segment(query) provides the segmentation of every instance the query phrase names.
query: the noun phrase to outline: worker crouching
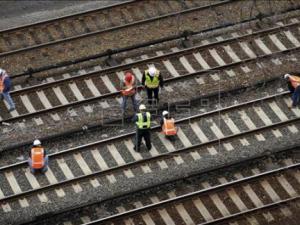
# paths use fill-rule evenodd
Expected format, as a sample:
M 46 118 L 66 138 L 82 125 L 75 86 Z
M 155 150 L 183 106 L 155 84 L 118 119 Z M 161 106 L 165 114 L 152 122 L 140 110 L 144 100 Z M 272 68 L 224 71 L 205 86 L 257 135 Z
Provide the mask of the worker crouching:
M 288 107 L 292 108 L 298 106 L 300 102 L 300 77 L 291 75 L 289 74 L 285 74 L 284 77 L 285 80 L 287 80 L 289 89 L 292 94 L 292 104 Z
M 128 98 L 131 98 L 133 106 L 135 112 L 137 112 L 137 108 L 138 106 L 136 98 L 136 92 L 135 81 L 135 77 L 131 72 L 127 72 L 126 71 L 124 80 L 123 85 L 121 92 L 122 96 L 122 105 L 121 103 L 122 112 L 123 116 L 124 116 L 126 109 L 127 102 Z
M 150 132 L 151 120 L 151 116 L 150 112 L 146 112 L 146 106 L 142 104 L 139 107 L 140 112 L 136 114 L 135 119 L 134 118 L 136 125 L 136 137 L 134 150 L 138 152 L 140 151 L 140 147 L 142 139 L 143 137 L 146 144 L 147 149 L 150 151 L 152 147 L 151 142 Z
M 160 123 L 162 130 L 162 131 L 166 137 L 172 137 L 176 135 L 177 135 L 177 129 L 175 125 L 175 120 L 172 118 L 171 117 L 168 111 L 163 111 Z
M 30 167 L 31 173 L 35 173 L 38 171 L 45 173 L 48 169 L 48 157 L 45 150 L 44 149 L 41 145 L 41 143 L 38 139 L 33 142 L 33 146 L 30 152 L 29 156 L 28 163 Z

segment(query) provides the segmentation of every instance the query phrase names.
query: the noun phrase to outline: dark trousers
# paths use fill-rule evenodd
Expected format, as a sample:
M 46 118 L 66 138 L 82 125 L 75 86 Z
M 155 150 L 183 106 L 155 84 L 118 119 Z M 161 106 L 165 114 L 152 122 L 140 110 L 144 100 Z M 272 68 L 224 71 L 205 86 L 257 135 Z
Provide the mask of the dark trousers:
M 159 100 L 159 95 L 158 97 L 159 92 L 159 88 L 147 88 L 147 91 L 148 103 L 151 105 L 153 101 L 153 93 L 154 95 L 154 99 L 156 100 L 156 104 L 158 104 Z
M 138 151 L 140 150 L 140 147 L 141 143 L 143 137 L 146 144 L 147 149 L 150 150 L 151 150 L 152 145 L 151 144 L 150 129 L 137 129 L 136 133 L 135 150 Z
M 292 102 L 293 100 L 292 106 L 294 106 L 294 107 L 298 105 L 299 104 L 300 96 L 300 86 L 298 86 L 294 91 L 292 95 Z

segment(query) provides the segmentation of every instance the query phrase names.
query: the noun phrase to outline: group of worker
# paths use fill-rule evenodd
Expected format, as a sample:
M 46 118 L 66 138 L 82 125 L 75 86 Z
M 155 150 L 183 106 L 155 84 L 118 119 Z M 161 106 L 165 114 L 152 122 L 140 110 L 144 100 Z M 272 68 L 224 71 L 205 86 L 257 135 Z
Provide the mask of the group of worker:
M 134 120 L 136 127 L 136 134 L 134 150 L 140 153 L 140 150 L 142 139 L 144 139 L 146 147 L 150 151 L 152 147 L 150 134 L 151 122 L 151 114 L 143 103 L 139 105 L 136 98 L 137 92 L 136 78 L 132 72 L 127 71 L 124 76 L 124 80 L 121 92 L 122 96 L 122 103 L 121 105 L 123 117 L 125 113 L 128 98 L 131 98 L 135 113 Z M 153 65 L 145 71 L 142 78 L 142 87 L 146 89 L 148 101 L 148 105 L 157 105 L 159 101 L 159 88 L 163 88 L 163 78 L 158 70 Z M 43 172 L 47 171 L 48 163 L 48 157 L 46 151 L 42 146 L 40 140 L 35 140 L 29 155 L 28 163 L 32 173 L 39 171 Z M 0 68 L 0 98 L 5 100 L 9 106 L 9 111 L 15 110 L 15 105 L 10 95 L 11 81 L 6 71 Z M 293 75 L 285 74 L 283 78 L 287 81 L 288 87 L 292 95 L 292 104 L 288 107 L 292 108 L 300 105 L 300 77 Z M 166 137 L 171 137 L 177 135 L 177 129 L 175 125 L 175 120 L 170 115 L 169 111 L 163 111 L 160 121 L 160 124 L 162 131 Z

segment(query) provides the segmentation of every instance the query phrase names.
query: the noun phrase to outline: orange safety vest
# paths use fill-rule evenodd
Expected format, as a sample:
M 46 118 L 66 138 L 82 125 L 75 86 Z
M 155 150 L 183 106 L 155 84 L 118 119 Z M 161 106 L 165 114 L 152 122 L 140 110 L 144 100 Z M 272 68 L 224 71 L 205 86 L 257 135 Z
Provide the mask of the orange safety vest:
M 175 126 L 175 122 L 174 119 L 168 119 L 164 118 L 164 123 L 162 127 L 163 133 L 167 136 L 172 136 L 177 134 L 177 130 Z
M 6 74 L 2 75 L 2 77 L 0 79 L 0 93 L 2 93 L 5 87 L 4 82 L 5 78 L 9 76 Z
M 40 147 L 33 147 L 31 150 L 32 167 L 34 169 L 40 169 L 44 167 L 44 148 Z
M 135 89 L 134 87 L 135 77 L 133 76 L 131 81 L 129 82 L 125 80 L 124 82 L 125 84 L 125 89 L 121 90 L 122 95 L 126 96 L 130 96 L 134 95 L 136 90 Z
M 292 87 L 296 89 L 300 84 L 300 77 L 296 76 L 291 76 L 290 75 L 289 80 L 291 83 L 291 85 L 294 86 Z

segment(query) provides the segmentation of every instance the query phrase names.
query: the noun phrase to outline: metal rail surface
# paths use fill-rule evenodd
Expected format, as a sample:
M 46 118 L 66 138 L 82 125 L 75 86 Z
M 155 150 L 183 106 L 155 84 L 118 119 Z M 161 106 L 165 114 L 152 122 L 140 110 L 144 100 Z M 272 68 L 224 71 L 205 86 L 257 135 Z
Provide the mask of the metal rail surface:
M 247 194 L 246 186 L 255 182 L 257 183 L 261 180 L 265 179 L 268 177 L 275 179 L 277 178 L 277 174 L 281 173 L 281 176 L 287 177 L 287 175 L 290 171 L 296 177 L 298 178 L 298 182 L 293 183 L 294 188 L 300 183 L 299 176 L 300 175 L 298 170 L 300 163 L 296 163 L 291 165 L 269 171 L 262 173 L 258 173 L 252 176 L 247 177 L 213 187 L 191 193 L 156 203 L 145 206 L 132 210 L 121 213 L 101 219 L 86 223 L 83 224 L 90 225 L 101 224 L 109 222 L 115 224 L 129 218 L 133 220 L 140 218 L 141 214 L 149 214 L 154 211 L 158 212 L 158 211 L 162 212 L 163 208 L 166 211 L 172 211 L 171 208 L 177 208 L 177 213 L 179 217 L 183 215 L 179 211 L 179 205 L 185 204 L 185 206 L 190 205 L 194 205 L 199 209 L 198 214 L 199 218 L 203 218 L 208 219 L 201 213 L 201 209 L 199 199 L 201 199 L 200 202 L 205 198 L 202 196 L 211 196 L 216 193 L 224 192 L 224 190 L 228 190 L 232 189 L 239 190 L 242 186 Z M 272 207 L 275 205 L 279 206 L 279 205 L 300 199 L 299 193 L 294 192 L 292 197 L 283 200 L 275 201 L 269 204 L 263 204 L 260 206 L 255 206 L 253 209 L 245 210 L 235 214 L 211 220 L 206 222 L 196 223 L 200 225 L 209 224 L 215 224 L 218 222 L 222 222 L 230 220 L 234 218 L 243 216 L 265 209 Z M 162 213 L 158 213 L 163 219 L 167 217 Z M 258 188 L 253 191 L 259 194 L 259 190 Z M 188 217 L 187 220 L 193 221 L 192 217 Z
M 128 64 L 101 70 L 100 71 L 78 76 L 72 76 L 69 74 L 65 74 L 66 79 L 54 80 L 47 83 L 18 90 L 12 92 L 12 96 L 18 95 L 24 106 L 31 104 L 32 108 L 21 108 L 22 113 L 28 111 L 30 112 L 21 114 L 17 112 L 13 112 L 3 118 L 1 122 L 11 122 L 65 109 L 72 107 L 91 103 L 108 98 L 115 97 L 120 94 L 118 85 L 123 78 L 125 70 L 132 69 L 136 74 L 140 82 L 142 75 L 141 71 L 148 63 L 159 63 L 159 69 L 166 71 L 166 83 L 170 83 L 186 79 L 195 79 L 196 83 L 203 84 L 203 79 L 198 77 L 212 73 L 216 70 L 227 70 L 234 67 L 240 66 L 244 72 L 249 72 L 249 68 L 244 67 L 248 63 L 253 63 L 260 60 L 295 52 L 299 50 L 300 43 L 292 33 L 290 29 L 295 29 L 299 26 L 298 22 L 253 33 L 235 37 L 201 46 L 197 46 L 184 50 L 180 50 L 175 48 L 173 53 L 164 54 L 161 52 L 157 52 L 158 56 L 132 62 L 128 59 Z M 180 74 L 169 60 L 177 60 L 188 73 Z M 255 43 L 263 49 L 260 53 L 255 50 L 251 50 L 247 44 L 251 42 L 253 37 Z M 279 48 L 270 50 L 267 45 L 261 42 L 262 40 L 269 41 L 269 37 Z M 215 50 L 222 47 L 232 59 L 225 59 L 226 55 L 222 55 L 224 59 L 220 58 L 220 53 Z M 83 92 L 76 88 L 76 82 L 82 87 L 83 80 L 87 87 L 81 90 L 89 90 L 93 95 Z M 283 44 L 278 38 L 283 33 L 291 43 L 287 43 Z M 64 95 L 55 88 L 57 85 L 61 85 L 62 91 L 67 90 L 69 94 Z M 235 53 L 232 48 L 237 48 L 238 43 L 242 43 L 240 53 Z M 47 95 L 57 96 L 57 100 L 53 99 L 56 103 L 51 103 L 51 100 L 47 99 Z M 44 109 L 36 110 L 34 104 L 44 105 Z M 211 58 L 203 58 L 203 54 L 211 54 Z M 60 99 L 77 99 L 72 102 L 60 100 Z M 194 63 L 189 63 L 188 59 L 192 61 L 196 59 L 198 65 Z M 230 72 L 230 77 L 234 77 L 234 72 Z M 119 104 L 120 99 L 119 100 L 112 104 Z M 241 55 L 244 51 L 248 56 Z M 36 99 L 32 103 L 30 99 Z M 61 104 L 57 106 L 59 100 Z M 50 102 L 46 106 L 45 102 Z M 278 63 L 275 59 L 274 64 Z M 214 59 L 216 63 L 212 64 Z M 41 121 L 39 125 L 44 124 Z M 72 96 L 67 97 L 72 93 Z M 232 47 L 228 46 L 230 43 Z M 38 92 L 45 92 L 44 94 Z M 209 61 L 211 65 L 207 63 Z
M 166 148 L 166 154 L 157 150 L 164 151 L 153 141 L 153 149 L 150 151 L 151 157 L 137 153 L 133 151 L 133 143 L 131 138 L 135 133 L 130 133 L 105 140 L 66 150 L 50 155 L 50 162 L 56 158 L 59 167 L 64 168 L 68 167 L 63 157 L 67 157 L 70 161 L 70 152 L 73 157 L 74 162 L 80 166 L 84 175 L 75 175 L 71 177 L 65 174 L 66 178 L 61 181 L 53 178 L 53 173 L 50 163 L 51 178 L 45 173 L 49 180 L 47 185 L 36 185 L 37 180 L 31 175 L 28 169 L 21 169 L 26 165 L 26 161 L 10 165 L 1 168 L 1 173 L 3 173 L 7 180 L 1 183 L 2 187 L 12 184 L 12 179 L 16 182 L 14 173 L 19 176 L 27 177 L 29 183 L 36 184 L 31 187 L 21 188 L 28 191 L 19 192 L 16 189 L 14 194 L 3 193 L 7 195 L 0 199 L 5 202 L 42 192 L 70 184 L 75 184 L 83 181 L 90 180 L 93 184 L 97 186 L 94 182 L 97 177 L 109 177 L 110 182 L 114 183 L 116 178 L 112 179 L 113 174 L 123 172 L 126 177 L 129 178 L 135 177 L 131 171 L 149 164 L 159 162 L 166 160 L 175 160 L 180 166 L 187 155 L 191 155 L 194 161 L 200 158 L 199 152 L 205 151 L 206 147 L 210 155 L 214 155 L 218 153 L 215 147 L 208 147 L 214 145 L 219 146 L 220 143 L 226 143 L 225 148 L 226 151 L 232 151 L 233 147 L 230 143 L 239 139 L 242 146 L 248 146 L 250 140 L 246 140 L 247 135 L 256 137 L 260 141 L 266 141 L 262 133 L 269 132 L 276 137 L 282 135 L 281 130 L 287 130 L 292 135 L 296 135 L 298 132 L 296 125 L 300 118 L 299 111 L 295 110 L 291 111 L 289 115 L 282 111 L 288 99 L 285 93 L 264 98 L 219 110 L 188 118 L 189 127 L 180 126 L 180 123 L 186 124 L 187 119 L 177 121 L 177 125 L 179 126 L 178 137 L 184 148 L 177 149 L 166 139 L 159 133 L 154 133 Z M 118 164 L 109 168 L 104 161 L 103 163 L 104 158 L 98 150 L 106 147 Z M 84 160 L 82 154 L 90 154 L 98 165 L 101 170 L 92 171 Z M 220 119 L 219 115 L 229 127 L 231 132 L 227 134 L 220 132 L 216 123 L 210 120 Z M 265 123 L 264 127 L 254 124 L 259 122 L 253 122 L 248 115 L 254 106 L 255 112 Z M 192 130 L 199 139 L 198 144 L 192 144 L 184 133 L 188 130 Z M 235 125 L 235 121 L 241 119 L 250 127 L 247 130 L 243 131 Z M 211 130 L 215 132 L 215 137 L 207 137 L 201 129 L 206 126 L 209 126 Z M 134 160 L 127 163 L 124 159 L 120 160 L 124 154 L 130 155 Z M 277 119 L 265 107 L 270 107 L 276 115 Z M 229 116 L 239 114 L 241 118 Z M 120 144 L 125 146 L 116 150 Z M 256 105 L 263 102 L 262 106 Z M 197 124 L 201 121 L 201 127 Z M 162 169 L 167 165 L 161 165 Z M 147 169 L 142 169 L 146 173 Z M 7 190 L 7 187 L 1 189 Z M 152 128 L 157 129 L 158 127 Z

